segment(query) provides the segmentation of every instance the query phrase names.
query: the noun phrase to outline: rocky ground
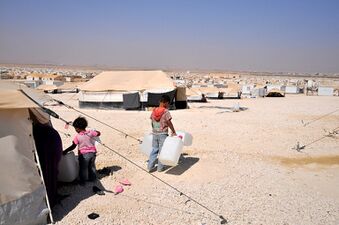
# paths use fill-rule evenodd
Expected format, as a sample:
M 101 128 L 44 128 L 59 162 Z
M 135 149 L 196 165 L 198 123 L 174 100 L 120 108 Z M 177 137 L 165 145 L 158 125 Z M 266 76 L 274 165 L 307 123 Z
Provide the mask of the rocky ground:
M 230 100 L 213 100 L 206 103 L 192 103 L 189 110 L 171 111 L 176 129 L 190 132 L 193 136 L 193 145 L 184 148 L 184 154 L 178 166 L 161 173 L 156 172 L 152 173 L 169 183 L 219 215 L 223 215 L 228 220 L 228 224 L 339 224 L 339 136 L 325 138 L 308 146 L 300 152 L 292 149 L 299 140 L 301 145 L 310 143 L 322 137 L 328 132 L 339 126 L 339 111 L 313 122 L 312 121 L 327 113 L 339 109 L 339 97 L 302 96 L 288 95 L 284 98 L 273 98 Z M 220 218 L 155 179 L 106 148 L 99 146 L 96 164 L 98 170 L 107 167 L 114 171 L 111 175 L 103 177 L 95 183 L 88 183 L 84 186 L 76 185 L 66 185 L 59 189 L 60 193 L 71 194 L 53 209 L 57 224 L 220 224 Z M 141 137 L 150 131 L 149 111 L 137 111 L 80 109 L 93 116 L 136 137 Z M 147 158 L 141 153 L 137 142 L 118 133 L 93 120 L 88 119 L 90 126 L 102 132 L 101 141 L 144 168 Z M 53 125 L 61 134 L 65 149 L 73 139 L 61 133 L 76 134 L 70 127 L 67 131 L 61 121 L 53 120 Z M 65 118 L 72 121 L 80 114 L 61 106 L 49 107 Z M 77 107 L 77 94 L 61 94 L 51 96 Z M 125 188 L 124 192 L 116 195 L 110 192 L 125 177 L 133 184 Z M 238 102 L 248 110 L 235 113 L 225 112 L 225 107 L 231 107 Z M 96 185 L 107 190 L 104 195 L 97 195 L 92 192 L 92 185 Z M 92 221 L 86 216 L 94 211 L 101 216 Z M 302 123 L 310 123 L 305 128 Z

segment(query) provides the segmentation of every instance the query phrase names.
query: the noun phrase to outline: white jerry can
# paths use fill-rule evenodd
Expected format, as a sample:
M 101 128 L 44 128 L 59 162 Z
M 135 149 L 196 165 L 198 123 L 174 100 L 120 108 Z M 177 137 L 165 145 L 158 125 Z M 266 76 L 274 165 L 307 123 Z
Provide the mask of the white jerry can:
M 176 166 L 178 163 L 180 156 L 182 152 L 183 146 L 183 142 L 180 137 L 175 136 L 177 137 L 167 137 L 165 140 L 163 145 L 158 159 L 162 164 L 170 166 Z
M 140 147 L 140 151 L 146 155 L 148 157 L 149 157 L 152 151 L 152 146 L 153 136 L 152 134 L 148 134 L 146 135 L 145 135 L 142 142 L 139 146 Z
M 183 131 L 177 131 L 176 133 L 178 137 L 180 137 L 182 139 L 184 147 L 185 146 L 191 146 L 192 144 L 193 138 L 191 134 L 187 132 Z
M 59 163 L 58 168 L 59 171 L 58 176 L 58 181 L 65 182 L 71 182 L 75 180 L 78 176 L 79 172 L 79 165 L 78 161 L 75 156 L 74 152 L 69 152 L 65 155 L 62 155 L 62 157 Z

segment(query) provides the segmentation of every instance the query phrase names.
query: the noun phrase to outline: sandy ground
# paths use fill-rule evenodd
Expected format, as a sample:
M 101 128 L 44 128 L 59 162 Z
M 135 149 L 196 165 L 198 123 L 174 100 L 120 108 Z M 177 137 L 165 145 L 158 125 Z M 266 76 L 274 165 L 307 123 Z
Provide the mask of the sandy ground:
M 216 213 L 224 216 L 230 224 L 339 224 L 339 136 L 325 138 L 308 146 L 301 152 L 292 149 L 295 143 L 306 144 L 320 138 L 329 131 L 339 126 L 339 111 L 303 127 L 302 120 L 306 123 L 339 108 L 339 97 L 301 96 L 288 95 L 284 98 L 245 99 L 237 100 L 216 100 L 205 103 L 193 103 L 188 110 L 171 111 L 175 129 L 189 131 L 194 136 L 193 145 L 184 148 L 184 155 L 178 166 L 161 173 L 153 173 L 195 199 Z M 71 195 L 54 208 L 54 216 L 58 224 L 220 224 L 219 218 L 171 189 L 103 147 L 99 146 L 96 164 L 98 169 L 109 167 L 113 170 L 113 174 L 102 178 L 95 184 L 111 191 L 121 179 L 127 178 L 132 182 L 132 186 L 126 187 L 124 192 L 118 195 L 107 192 L 102 196 L 92 194 L 93 183 L 89 183 L 84 187 L 77 185 L 69 185 L 61 188 L 60 192 Z M 141 137 L 150 131 L 149 111 L 140 112 L 116 110 L 83 110 L 81 110 L 134 136 Z M 90 126 L 102 132 L 102 141 L 115 150 L 142 166 L 146 167 L 146 157 L 141 153 L 137 142 L 118 133 L 88 118 Z M 71 121 L 77 117 L 78 113 L 61 106 L 50 107 L 64 118 Z M 77 107 L 77 95 L 71 94 L 51 95 Z M 231 107 L 238 102 L 249 110 L 236 113 L 228 113 L 221 107 Z M 53 124 L 57 130 L 74 135 L 73 129 L 65 130 L 62 122 L 53 119 Z M 65 148 L 71 144 L 72 139 L 61 134 Z M 101 216 L 93 221 L 86 216 L 93 212 L 97 213 Z

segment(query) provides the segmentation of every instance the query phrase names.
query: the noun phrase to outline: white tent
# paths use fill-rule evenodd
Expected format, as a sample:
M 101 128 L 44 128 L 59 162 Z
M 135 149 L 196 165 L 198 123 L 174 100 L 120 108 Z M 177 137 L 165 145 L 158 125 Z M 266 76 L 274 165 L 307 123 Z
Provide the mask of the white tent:
M 333 96 L 334 94 L 334 88 L 332 87 L 318 87 L 318 96 Z
M 254 85 L 252 84 L 245 84 L 247 85 L 243 85 L 241 90 L 241 94 L 244 95 L 251 95 L 251 92 L 254 87 Z
M 1 148 L 0 171 L 0 178 L 1 182 L 0 189 L 0 224 L 46 224 L 49 211 L 47 207 L 45 198 L 46 191 L 39 174 L 37 165 L 34 158 L 35 146 L 34 140 L 32 134 L 32 122 L 30 118 L 29 110 L 35 111 L 35 114 L 39 114 L 43 115 L 43 112 L 39 112 L 39 106 L 29 99 L 24 93 L 20 91 L 17 85 L 2 81 L 0 84 L 0 144 Z M 38 103 L 44 98 L 35 96 Z M 49 119 L 42 116 L 41 119 Z
M 87 103 L 95 105 L 95 103 L 101 104 L 106 103 L 121 104 L 123 101 L 123 94 L 129 94 L 138 93 L 140 97 L 141 102 L 147 102 L 149 93 L 166 93 L 176 90 L 173 81 L 162 71 L 107 71 L 99 74 L 89 81 L 79 87 L 81 91 L 79 97 L 79 102 L 80 106 L 85 106 Z
M 286 86 L 285 89 L 285 93 L 288 94 L 298 94 L 300 90 L 299 87 L 295 86 Z

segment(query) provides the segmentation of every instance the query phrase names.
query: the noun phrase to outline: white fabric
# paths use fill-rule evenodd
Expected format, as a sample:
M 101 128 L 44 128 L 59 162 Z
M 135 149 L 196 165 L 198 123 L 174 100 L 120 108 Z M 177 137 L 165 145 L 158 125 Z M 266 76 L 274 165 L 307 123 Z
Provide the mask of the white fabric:
M 37 217 L 41 214 L 46 214 L 41 211 L 47 208 L 44 200 L 45 192 L 42 184 L 34 158 L 34 151 L 35 147 L 32 132 L 32 125 L 29 119 L 28 109 L 0 109 L 0 144 L 1 148 L 0 169 L 0 178 L 1 182 L 0 189 L 0 224 L 33 224 Z

